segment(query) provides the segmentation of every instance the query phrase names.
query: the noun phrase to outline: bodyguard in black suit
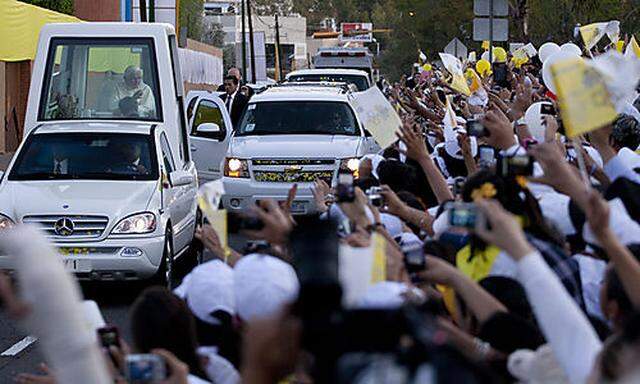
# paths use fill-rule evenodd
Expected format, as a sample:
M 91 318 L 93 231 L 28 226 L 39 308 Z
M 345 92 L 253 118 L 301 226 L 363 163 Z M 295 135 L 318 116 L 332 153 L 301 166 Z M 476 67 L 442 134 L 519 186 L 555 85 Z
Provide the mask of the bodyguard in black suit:
M 241 116 L 248 102 L 248 98 L 239 91 L 239 80 L 234 76 L 226 76 L 224 79 L 224 87 L 226 93 L 220 96 L 224 102 L 226 107 L 229 112 L 234 129 L 235 130 L 239 125 Z

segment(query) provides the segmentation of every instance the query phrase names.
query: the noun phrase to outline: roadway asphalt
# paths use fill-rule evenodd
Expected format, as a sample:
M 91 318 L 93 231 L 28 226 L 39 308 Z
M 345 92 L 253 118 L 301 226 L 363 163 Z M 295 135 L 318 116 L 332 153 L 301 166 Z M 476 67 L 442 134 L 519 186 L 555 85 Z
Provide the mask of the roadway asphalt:
M 117 326 L 125 340 L 130 343 L 131 339 L 129 328 L 129 308 L 140 292 L 147 286 L 143 283 L 104 283 L 84 282 L 80 284 L 85 300 L 93 300 L 97 302 L 106 323 Z M 44 361 L 37 341 L 31 344 L 14 356 L 1 356 L 13 347 L 17 348 L 17 344 L 29 335 L 20 325 L 8 317 L 6 313 L 0 310 L 0 383 L 11 383 L 16 375 L 23 372 L 37 373 L 39 364 Z M 183 261 L 181 270 L 182 274 L 188 272 Z
M 39 343 L 36 341 L 30 344 L 13 356 L 4 356 L 4 354 L 12 349 L 20 349 L 21 344 L 29 335 L 20 325 L 8 317 L 0 305 L 0 384 L 11 383 L 16 375 L 20 373 L 37 373 L 39 364 L 44 361 L 39 349 Z M 145 287 L 145 283 L 132 283 L 81 283 L 84 299 L 97 301 L 106 323 L 114 325 L 118 327 L 124 339 L 130 343 L 131 337 L 129 329 L 129 308 L 137 296 Z M 4 170 L 11 159 L 11 155 L 0 154 L 0 170 Z M 244 244 L 244 239 L 238 236 L 230 236 L 230 245 L 240 247 Z M 179 267 L 181 274 L 186 274 L 189 268 L 187 264 L 183 262 Z M 205 252 L 205 261 L 211 257 Z M 187 260 L 190 255 L 186 254 Z

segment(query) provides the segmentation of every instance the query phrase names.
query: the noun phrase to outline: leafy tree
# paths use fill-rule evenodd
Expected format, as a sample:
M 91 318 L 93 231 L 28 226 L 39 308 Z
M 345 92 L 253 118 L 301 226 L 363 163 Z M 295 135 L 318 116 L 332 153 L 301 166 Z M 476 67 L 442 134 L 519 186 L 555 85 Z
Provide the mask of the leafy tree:
M 204 0 L 182 0 L 179 2 L 180 10 L 179 8 L 180 28 L 187 28 L 187 37 L 195 40 L 202 41 L 204 6 Z
M 30 4 L 51 10 L 62 13 L 72 15 L 74 11 L 74 4 L 73 0 L 19 0 L 22 2 Z
M 217 47 L 224 47 L 224 41 L 225 33 L 221 24 L 216 22 L 208 21 L 204 21 L 204 24 L 202 36 L 202 42 Z

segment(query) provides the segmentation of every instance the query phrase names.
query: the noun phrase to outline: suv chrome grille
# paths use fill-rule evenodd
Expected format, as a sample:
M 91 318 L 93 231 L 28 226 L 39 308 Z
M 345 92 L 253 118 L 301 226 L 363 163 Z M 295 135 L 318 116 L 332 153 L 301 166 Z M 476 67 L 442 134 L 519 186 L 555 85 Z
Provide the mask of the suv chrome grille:
M 334 159 L 252 159 L 252 165 L 257 166 L 266 166 L 289 165 L 287 166 L 296 165 L 332 165 L 336 163 Z
M 72 240 L 79 240 L 100 238 L 107 226 L 109 217 L 101 216 L 73 215 L 33 215 L 22 218 L 23 223 L 39 225 L 45 232 L 48 237 L 63 240 L 67 239 Z

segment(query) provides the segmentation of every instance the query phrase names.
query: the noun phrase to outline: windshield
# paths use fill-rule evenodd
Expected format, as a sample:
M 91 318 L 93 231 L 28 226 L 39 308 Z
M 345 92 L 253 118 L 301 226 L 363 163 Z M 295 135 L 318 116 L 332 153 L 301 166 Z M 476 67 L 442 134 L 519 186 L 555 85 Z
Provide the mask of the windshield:
M 39 115 L 39 120 L 108 119 L 146 120 L 155 121 L 161 120 L 159 89 L 155 55 L 152 39 L 146 38 L 111 39 L 67 38 L 52 39 L 45 72 Z
M 369 88 L 367 78 L 363 76 L 355 75 L 327 74 L 307 74 L 303 75 L 294 75 L 289 77 L 288 81 L 293 82 L 342 82 L 355 85 L 358 91 L 365 91 Z
M 360 134 L 355 116 L 348 104 L 339 102 L 309 101 L 283 101 L 281 102 L 265 102 L 249 104 L 243 116 L 240 127 L 236 134 L 237 136 L 258 135 L 311 134 L 338 135 L 348 135 L 352 136 Z
M 91 179 L 116 180 L 156 180 L 158 176 L 157 160 L 151 136 L 138 134 L 100 133 L 93 134 L 83 133 L 63 134 L 37 134 L 30 137 L 18 157 L 9 176 L 9 180 Z

